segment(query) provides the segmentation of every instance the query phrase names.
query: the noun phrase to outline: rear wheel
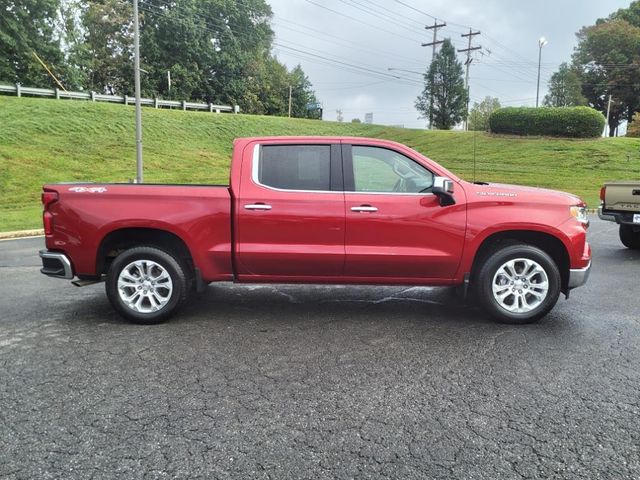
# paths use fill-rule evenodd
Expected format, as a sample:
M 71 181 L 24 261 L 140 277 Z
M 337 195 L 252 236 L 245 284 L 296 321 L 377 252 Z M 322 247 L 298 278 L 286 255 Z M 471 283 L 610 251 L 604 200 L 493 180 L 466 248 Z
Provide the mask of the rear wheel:
M 619 235 L 620 239 L 624 246 L 630 249 L 640 249 L 640 229 L 634 230 L 635 226 L 629 225 L 621 224 L 619 230 Z
M 145 324 L 155 324 L 167 320 L 181 305 L 186 300 L 188 292 L 188 279 L 184 268 L 178 259 L 168 252 L 152 247 L 144 246 L 127 250 L 116 257 L 110 267 L 107 275 L 106 286 L 106 291 L 109 301 L 117 312 L 125 318 L 136 323 Z
M 528 245 L 510 245 L 497 250 L 488 257 L 482 266 L 477 277 L 478 299 L 487 312 L 502 322 L 516 324 L 531 323 L 546 315 L 556 304 L 560 291 L 561 279 L 558 267 L 548 254 L 538 248 Z

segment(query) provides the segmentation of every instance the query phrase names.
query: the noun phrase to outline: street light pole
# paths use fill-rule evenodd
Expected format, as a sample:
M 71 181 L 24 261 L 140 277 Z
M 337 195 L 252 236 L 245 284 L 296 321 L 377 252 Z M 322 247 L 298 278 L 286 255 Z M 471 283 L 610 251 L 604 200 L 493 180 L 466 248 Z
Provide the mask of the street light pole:
M 142 146 L 142 128 L 141 109 L 140 86 L 140 60 L 139 37 L 139 25 L 138 0 L 133 0 L 134 32 L 134 76 L 135 98 L 136 143 L 136 183 L 143 183 L 143 169 Z
M 545 37 L 541 37 L 538 42 L 539 46 L 539 59 L 538 66 L 537 85 L 536 104 L 536 108 L 538 108 L 539 104 L 540 77 L 541 73 L 541 61 L 542 49 L 548 42 L 546 38 Z

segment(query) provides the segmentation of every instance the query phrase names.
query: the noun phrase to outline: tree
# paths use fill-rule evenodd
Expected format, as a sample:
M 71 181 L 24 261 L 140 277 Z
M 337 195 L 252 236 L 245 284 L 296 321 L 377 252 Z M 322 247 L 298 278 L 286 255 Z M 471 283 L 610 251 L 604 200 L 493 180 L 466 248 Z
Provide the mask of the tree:
M 274 35 L 270 25 L 272 10 L 265 0 L 172 0 L 168 2 L 153 0 L 139 0 L 141 40 L 142 96 L 167 98 L 239 105 L 243 112 L 272 115 L 288 115 L 290 87 L 292 116 L 306 117 L 319 112 L 307 110 L 307 105 L 318 103 L 309 80 L 299 65 L 290 70 L 270 53 Z M 32 86 L 53 86 L 53 81 L 32 54 L 37 53 L 63 82 L 68 89 L 86 89 L 101 92 L 110 84 L 118 94 L 133 95 L 133 28 L 131 0 L 0 0 L 0 80 Z
M 587 100 L 582 93 L 582 83 L 578 73 L 569 67 L 566 62 L 560 65 L 558 71 L 553 74 L 549 82 L 549 92 L 544 99 L 543 104 L 548 107 L 558 107 L 581 106 L 587 105 Z
M 425 86 L 422 93 L 415 102 L 416 109 L 421 113 L 423 118 L 433 118 L 433 126 L 439 129 L 450 129 L 465 118 L 467 105 L 467 92 L 464 85 L 462 64 L 457 60 L 456 53 L 450 39 L 445 39 L 440 51 L 436 54 L 425 76 Z
M 141 9 L 144 13 L 141 30 L 142 67 L 149 73 L 144 76 L 143 91 L 169 96 L 166 78 L 168 69 L 172 74 L 172 87 L 171 96 L 199 100 L 206 100 L 218 103 L 239 104 L 246 111 L 244 103 L 247 99 L 250 107 L 260 110 L 255 97 L 255 78 L 261 76 L 256 72 L 268 58 L 274 34 L 269 24 L 272 14 L 271 7 L 263 0 L 248 0 L 240 2 L 213 0 L 175 0 L 160 6 L 154 0 L 142 0 Z M 173 81 L 173 72 L 176 68 L 182 72 L 188 72 L 188 76 Z
M 62 77 L 65 67 L 59 40 L 56 34 L 56 18 L 61 0 L 0 0 L 0 79 L 6 82 L 23 84 L 28 86 L 47 87 L 54 87 L 55 83 L 44 68 L 35 57 L 34 52 L 41 58 L 56 75 Z
M 299 63 L 289 74 L 289 80 L 292 87 L 292 116 L 302 118 L 310 118 L 312 111 L 308 109 L 309 104 L 314 104 L 318 103 L 315 93 L 312 88 L 312 85 Z
M 80 6 L 82 23 L 83 41 L 75 43 L 71 52 L 71 60 L 81 72 L 85 80 L 85 87 L 89 90 L 102 92 L 107 85 L 111 85 L 116 93 L 121 94 L 133 95 L 133 68 L 132 64 L 133 48 L 133 42 L 132 3 L 127 0 L 95 0 L 81 2 Z
M 500 103 L 498 98 L 488 96 L 479 103 L 475 101 L 469 115 L 469 130 L 476 131 L 489 131 L 489 118 L 492 113 L 501 107 Z
M 599 19 L 594 26 L 585 27 L 577 34 L 578 42 L 573 58 L 575 68 L 579 70 L 582 83 L 582 93 L 587 98 L 589 105 L 606 114 L 609 95 L 614 99 L 609 119 L 610 133 L 612 137 L 621 122 L 625 120 L 631 121 L 634 112 L 640 110 L 640 58 L 637 53 L 640 49 L 640 23 L 631 23 L 640 21 L 640 2 L 633 2 L 629 8 L 620 10 L 606 19 Z
M 82 16 L 85 4 L 84 0 L 60 0 L 60 4 L 57 29 L 65 65 L 63 74 L 65 88 L 69 90 L 82 90 L 87 84 L 86 70 L 82 64 L 82 60 L 78 55 L 83 49 L 85 45 L 83 21 Z

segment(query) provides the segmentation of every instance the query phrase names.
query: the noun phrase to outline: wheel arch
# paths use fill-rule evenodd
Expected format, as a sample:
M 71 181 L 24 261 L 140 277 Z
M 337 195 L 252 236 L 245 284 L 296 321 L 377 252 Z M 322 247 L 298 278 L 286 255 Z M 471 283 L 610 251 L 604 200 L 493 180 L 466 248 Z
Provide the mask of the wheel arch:
M 99 276 L 107 272 L 111 263 L 122 251 L 135 247 L 144 245 L 152 246 L 176 255 L 189 272 L 193 272 L 195 268 L 193 257 L 185 241 L 180 237 L 174 233 L 162 229 L 152 228 L 139 228 L 123 228 L 112 231 L 105 235 L 100 244 L 97 250 L 96 259 L 96 274 Z
M 533 246 L 538 248 L 546 253 L 551 257 L 558 267 L 561 277 L 561 292 L 566 294 L 568 290 L 568 286 L 570 270 L 570 257 L 566 246 L 559 238 L 551 234 L 543 232 L 531 230 L 509 230 L 494 233 L 485 238 L 478 248 L 473 259 L 471 270 L 471 282 L 477 274 L 483 262 L 493 252 L 502 245 L 516 244 L 519 243 Z

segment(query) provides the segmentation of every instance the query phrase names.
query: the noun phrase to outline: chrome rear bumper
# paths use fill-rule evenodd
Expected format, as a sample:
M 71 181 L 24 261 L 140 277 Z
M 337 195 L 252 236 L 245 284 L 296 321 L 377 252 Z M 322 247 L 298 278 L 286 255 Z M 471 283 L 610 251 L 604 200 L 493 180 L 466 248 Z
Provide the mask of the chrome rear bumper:
M 603 213 L 603 207 L 601 204 L 598 209 L 598 217 L 602 220 L 614 222 L 616 222 L 616 216 L 609 214 L 607 214 Z
M 39 253 L 40 258 L 42 259 L 43 267 L 40 271 L 44 274 L 52 277 L 72 280 L 74 276 L 71 263 L 67 256 L 61 253 L 55 252 L 51 252 L 47 250 L 41 250 Z

